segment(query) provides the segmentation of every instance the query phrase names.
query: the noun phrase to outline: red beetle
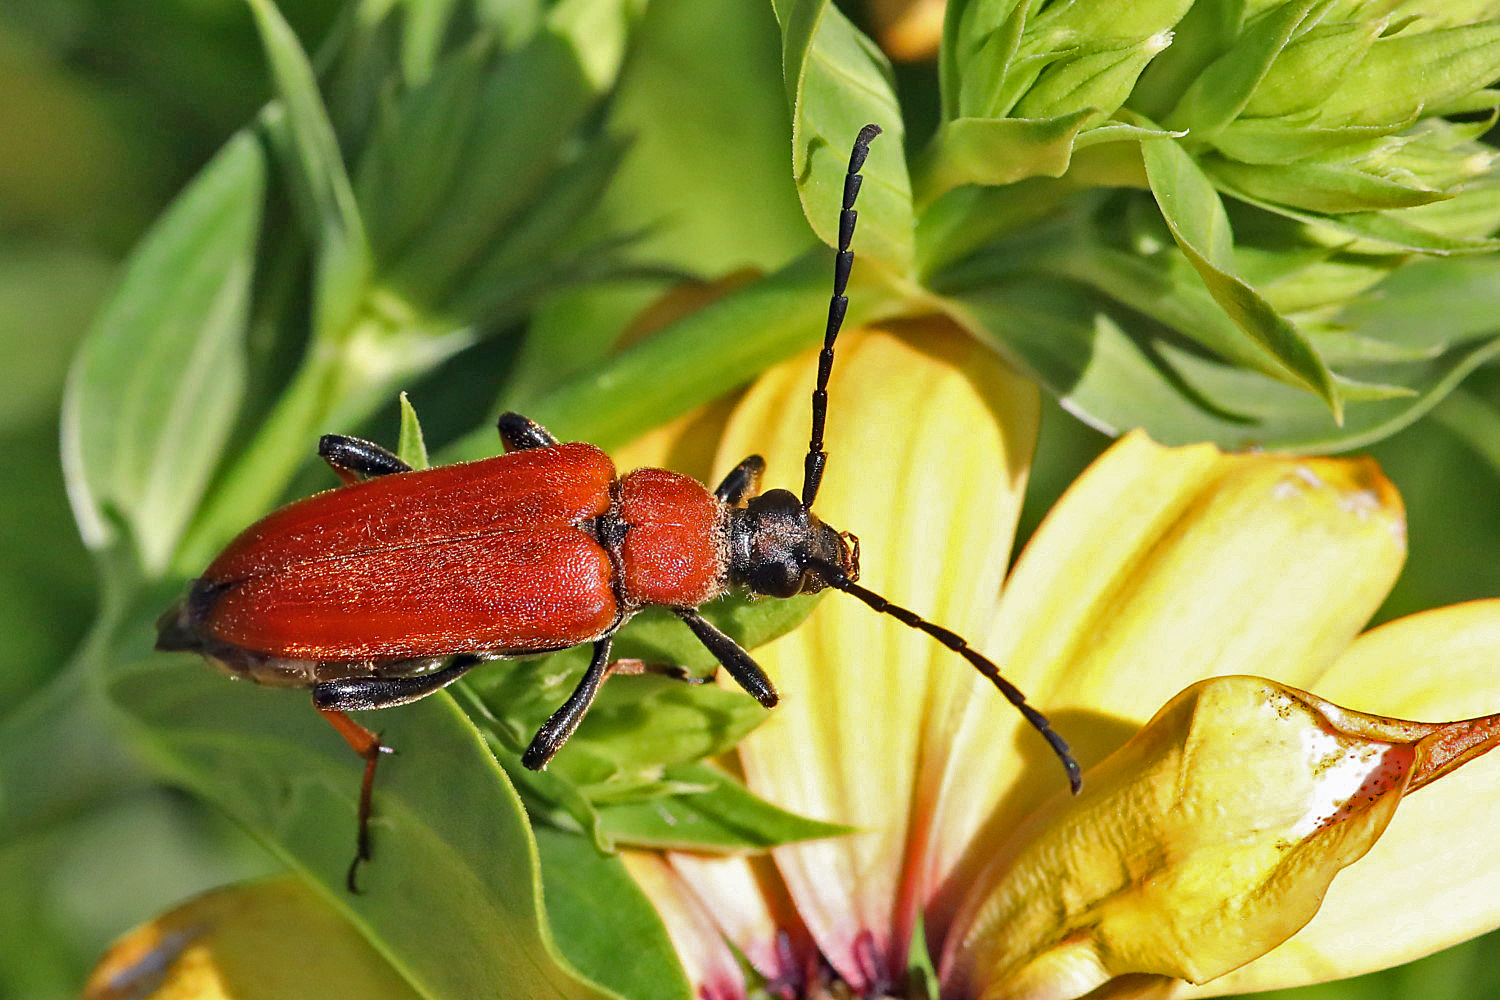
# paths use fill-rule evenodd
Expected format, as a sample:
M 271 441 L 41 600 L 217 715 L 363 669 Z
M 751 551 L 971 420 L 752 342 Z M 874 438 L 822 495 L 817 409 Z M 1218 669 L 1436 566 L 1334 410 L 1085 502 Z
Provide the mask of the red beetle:
M 958 636 L 858 585 L 858 542 L 812 514 L 826 458 L 822 439 L 834 343 L 845 314 L 859 172 L 879 127 L 868 124 L 855 140 L 844 190 L 834 288 L 812 407 L 812 427 L 801 498 L 781 488 L 756 495 L 764 459 L 747 457 L 711 492 L 690 477 L 649 467 L 618 477 L 610 458 L 589 443 L 560 443 L 540 425 L 511 412 L 498 420 L 506 455 L 418 472 L 378 445 L 338 434 L 322 437 L 318 451 L 346 485 L 290 504 L 249 527 L 220 554 L 158 624 L 157 649 L 196 651 L 233 674 L 271 685 L 311 688 L 314 705 L 366 761 L 359 806 L 358 852 L 347 879 L 352 890 L 358 863 L 369 857 L 368 819 L 375 764 L 383 748 L 376 735 L 343 713 L 405 704 L 442 689 L 481 661 L 593 644 L 592 660 L 576 689 L 538 731 L 521 760 L 527 768 L 542 769 L 574 731 L 611 669 L 611 637 L 638 609 L 666 605 L 682 619 L 742 687 L 768 709 L 779 701 L 774 687 L 753 658 L 694 609 L 738 586 L 774 598 L 837 588 L 937 639 L 981 670 L 1044 736 L 1065 766 L 1074 792 L 1080 787 L 1080 771 L 1063 740 L 994 665 Z

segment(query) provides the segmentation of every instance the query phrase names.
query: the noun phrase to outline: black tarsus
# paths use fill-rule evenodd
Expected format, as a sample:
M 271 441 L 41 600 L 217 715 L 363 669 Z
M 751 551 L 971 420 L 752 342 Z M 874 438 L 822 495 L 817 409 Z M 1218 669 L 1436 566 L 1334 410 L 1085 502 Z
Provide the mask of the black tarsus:
M 393 453 L 373 442 L 346 435 L 329 434 L 321 436 L 318 447 L 318 453 L 346 485 L 360 478 L 369 478 L 412 471 L 412 467 Z
M 574 732 L 592 703 L 609 671 L 609 657 L 613 639 L 611 634 L 595 642 L 591 661 L 583 676 L 563 705 L 544 722 L 522 756 L 522 765 L 531 770 L 541 770 Z
M 737 506 L 749 496 L 755 495 L 759 489 L 760 480 L 766 466 L 764 458 L 759 455 L 751 455 L 742 461 L 728 473 L 714 491 L 714 495 L 718 500 L 731 506 Z
M 558 439 L 537 422 L 514 412 L 505 412 L 498 418 L 497 429 L 506 453 L 559 444 Z
M 830 303 L 823 347 L 820 357 L 817 381 L 812 396 L 812 422 L 808 453 L 806 457 L 801 502 L 803 509 L 810 509 L 816 499 L 827 458 L 823 438 L 827 407 L 827 387 L 832 371 L 835 341 L 841 328 L 848 305 L 846 290 L 854 257 L 850 246 L 857 217 L 854 205 L 863 180 L 859 173 L 869 152 L 869 144 L 883 131 L 877 124 L 867 124 L 860 131 L 853 145 L 845 180 L 839 224 L 838 250 L 835 261 L 834 288 Z
M 1024 695 L 1017 687 L 1002 676 L 997 665 L 972 648 L 962 637 L 950 630 L 930 622 L 913 612 L 854 582 L 839 568 L 829 563 L 819 562 L 814 568 L 830 586 L 858 598 L 877 612 L 890 615 L 903 623 L 932 637 L 949 649 L 961 655 L 997 688 L 1005 697 L 1045 739 L 1066 770 L 1071 790 L 1076 795 L 1082 787 L 1081 769 L 1065 740 L 1054 730 L 1046 716 L 1027 703 Z
M 693 608 L 678 607 L 672 609 L 686 624 L 740 686 L 766 708 L 772 708 L 780 701 L 774 686 L 762 669 L 744 649 L 705 619 Z

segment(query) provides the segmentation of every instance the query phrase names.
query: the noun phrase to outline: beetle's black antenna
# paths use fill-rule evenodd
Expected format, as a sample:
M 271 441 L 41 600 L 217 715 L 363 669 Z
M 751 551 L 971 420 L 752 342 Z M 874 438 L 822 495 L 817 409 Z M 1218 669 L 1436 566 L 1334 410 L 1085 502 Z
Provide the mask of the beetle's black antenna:
M 823 347 L 820 355 L 817 381 L 812 396 L 812 423 L 808 454 L 806 458 L 801 503 L 803 510 L 811 509 L 818 492 L 827 458 L 823 439 L 827 405 L 827 387 L 832 369 L 835 343 L 847 309 L 848 301 L 845 292 L 854 257 L 850 245 L 857 217 L 854 206 L 862 181 L 860 173 L 869 151 L 869 144 L 883 131 L 877 124 L 867 124 L 860 131 L 853 145 L 845 181 L 839 224 L 838 251 L 836 256 L 833 294 L 831 298 Z
M 915 613 L 854 582 L 839 567 L 819 560 L 813 567 L 830 586 L 856 597 L 878 612 L 890 615 L 903 623 L 932 637 L 949 649 L 961 655 L 997 688 L 1004 696 L 1046 740 L 1065 768 L 1072 792 L 1077 795 L 1082 785 L 1081 770 L 1067 743 L 1052 727 L 1047 717 L 1026 702 L 1025 696 L 1017 687 L 1002 676 L 996 664 L 976 651 L 958 634 L 924 619 Z

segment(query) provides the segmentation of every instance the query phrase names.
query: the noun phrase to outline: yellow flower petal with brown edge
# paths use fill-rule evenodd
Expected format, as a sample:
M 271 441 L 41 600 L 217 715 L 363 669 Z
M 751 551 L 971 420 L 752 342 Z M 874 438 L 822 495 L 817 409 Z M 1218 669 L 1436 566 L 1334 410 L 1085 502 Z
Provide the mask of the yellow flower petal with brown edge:
M 998 853 L 950 937 L 941 969 L 945 987 L 989 1000 L 1075 998 L 1117 976 L 1145 973 L 1203 982 L 1222 976 L 1285 941 L 1313 917 L 1333 876 L 1365 854 L 1384 830 L 1404 793 L 1500 742 L 1500 716 L 1449 724 L 1412 723 L 1353 712 L 1296 689 L 1256 677 L 1221 677 L 1195 684 L 1170 702 L 1128 743 L 1085 775 L 1085 792 L 1074 801 L 1060 795 L 1027 821 Z
M 943 320 L 851 333 L 839 342 L 828 407 L 827 470 L 814 510 L 824 521 L 861 537 L 863 584 L 964 635 L 982 627 L 993 617 L 1035 439 L 1039 399 L 1036 388 Z M 842 975 L 858 988 L 871 983 L 905 946 L 894 947 L 892 903 L 901 874 L 917 763 L 948 740 L 941 728 L 952 703 L 969 699 L 977 676 L 964 661 L 931 639 L 841 594 L 830 594 L 799 629 L 753 652 L 783 694 L 781 706 L 739 747 L 747 782 L 756 793 L 794 812 L 862 829 L 856 835 L 777 849 L 774 856 L 802 915 L 825 954 Z M 768 458 L 767 485 L 799 489 L 808 435 L 808 401 L 817 359 L 811 352 L 762 376 L 734 411 L 718 456 L 721 469 L 754 452 Z
M 1500 925 L 1500 762 L 1500 754 L 1479 760 L 1422 792 L 1413 803 L 1400 809 L 1375 848 L 1333 884 L 1317 916 L 1290 941 L 1247 966 L 1203 988 L 1179 990 L 1177 995 L 1204 996 L 1296 986 L 1350 976 L 1409 961 Z M 1500 701 L 1500 601 L 1490 599 L 1429 611 L 1392 622 L 1361 636 L 1317 684 L 1321 694 L 1390 715 L 1449 719 L 1472 712 L 1475 703 Z
M 350 996 L 373 1000 L 416 1000 L 417 995 L 363 937 L 298 879 L 281 878 L 214 890 L 128 933 L 111 947 L 85 985 L 81 1000 L 301 1000 L 308 997 Z
M 1369 459 L 1312 459 L 1265 455 L 1225 455 L 1209 445 L 1163 448 L 1136 432 L 1117 443 L 1090 467 L 1055 506 L 1023 553 L 1009 580 L 987 644 L 1007 674 L 1052 721 L 1086 768 L 1117 749 L 1176 692 L 1205 677 L 1253 672 L 1306 687 L 1345 649 L 1390 589 L 1405 555 L 1404 512 L 1394 489 Z M 929 926 L 941 932 L 996 841 L 1062 784 L 1045 746 L 1005 705 L 981 699 L 950 729 L 951 744 L 923 799 L 935 833 L 919 894 L 928 907 Z

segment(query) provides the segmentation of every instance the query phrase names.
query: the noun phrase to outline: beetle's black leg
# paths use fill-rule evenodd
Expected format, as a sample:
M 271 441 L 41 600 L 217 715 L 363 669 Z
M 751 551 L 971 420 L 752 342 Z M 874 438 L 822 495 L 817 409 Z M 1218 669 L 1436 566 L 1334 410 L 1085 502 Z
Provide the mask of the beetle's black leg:
M 313 702 L 318 709 L 337 712 L 388 708 L 410 703 L 445 687 L 457 680 L 481 660 L 476 656 L 465 654 L 454 657 L 448 667 L 428 673 L 399 677 L 357 677 L 317 683 L 312 688 Z
M 551 446 L 559 443 L 557 438 L 539 424 L 519 414 L 508 411 L 499 417 L 497 427 L 506 453 L 534 448 Z
M 345 485 L 378 476 L 412 471 L 411 467 L 394 454 L 375 443 L 349 436 L 331 434 L 320 437 L 318 453 L 329 465 Z
M 731 506 L 739 506 L 745 499 L 758 494 L 761 476 L 765 468 L 765 461 L 760 455 L 750 455 L 730 471 L 714 491 L 714 497 Z
M 594 642 L 592 659 L 582 678 L 563 705 L 548 718 L 535 735 L 522 757 L 522 764 L 530 770 L 539 770 L 547 764 L 576 729 L 596 696 L 603 681 L 609 672 L 609 655 L 612 644 L 612 635 Z
M 356 877 L 359 865 L 371 857 L 369 825 L 372 809 L 371 800 L 376 767 L 380 754 L 395 752 L 380 742 L 378 735 L 345 715 L 346 711 L 388 707 L 408 703 L 442 688 L 456 680 L 480 661 L 479 657 L 465 654 L 456 657 L 448 667 L 430 674 L 393 678 L 358 678 L 318 683 L 311 688 L 314 706 L 365 761 L 358 808 L 357 851 L 345 877 L 349 892 L 358 893 Z
M 734 640 L 717 629 L 692 608 L 672 608 L 674 612 L 683 620 L 699 639 L 720 662 L 739 685 L 766 708 L 772 708 L 778 703 L 779 697 L 772 683 L 759 666 Z

